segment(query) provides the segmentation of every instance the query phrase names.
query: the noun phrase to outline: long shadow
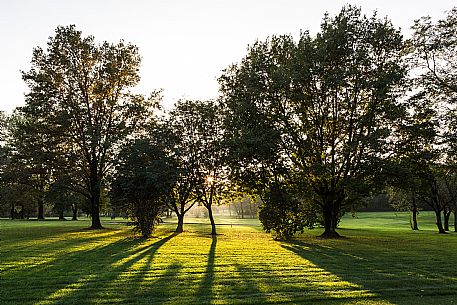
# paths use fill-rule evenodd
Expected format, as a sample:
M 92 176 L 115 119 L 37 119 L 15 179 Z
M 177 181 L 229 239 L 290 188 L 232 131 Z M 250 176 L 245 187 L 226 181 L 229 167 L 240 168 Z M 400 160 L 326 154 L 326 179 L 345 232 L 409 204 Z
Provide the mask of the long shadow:
M 127 293 L 130 300 L 135 299 L 135 303 L 156 304 L 163 304 L 171 301 L 174 297 L 176 298 L 174 289 L 177 284 L 177 277 L 183 265 L 176 263 L 171 263 L 166 269 L 165 273 L 160 275 L 157 279 L 145 282 L 143 277 L 143 281 L 136 282 L 133 279 L 134 286 L 131 292 Z M 142 275 L 146 275 L 149 268 L 145 268 Z M 125 299 L 120 304 L 128 303 L 129 300 Z M 152 261 L 151 257 L 148 262 Z M 147 265 L 151 267 L 149 263 Z
M 120 282 L 118 280 L 122 275 L 122 274 L 127 272 L 136 264 L 140 261 L 146 258 L 148 262 L 152 261 L 158 249 L 178 234 L 174 233 L 162 239 L 161 239 L 154 243 L 136 250 L 127 257 L 122 258 L 126 260 L 112 268 L 112 263 L 108 266 L 102 266 L 92 279 L 84 286 L 66 297 L 75 300 L 84 299 L 88 299 L 93 301 L 101 299 L 110 299 L 108 298 L 118 299 L 118 295 L 125 295 L 126 291 L 132 290 L 133 286 L 135 290 L 138 284 L 147 272 L 146 268 L 140 269 L 136 274 L 133 279 Z M 59 301 L 65 304 L 67 303 L 65 298 Z M 150 266 L 147 262 L 144 266 Z M 108 271 L 103 267 L 108 267 Z
M 237 298 L 237 304 L 249 303 L 248 304 L 252 302 L 252 299 L 254 299 L 261 304 L 268 304 L 269 301 L 266 295 L 260 290 L 258 286 L 264 276 L 264 272 L 255 272 L 252 268 L 240 265 L 241 264 L 235 264 L 237 272 L 240 277 L 232 288 L 232 292 L 233 298 Z
M 200 304 L 210 304 L 214 297 L 213 291 L 213 287 L 215 276 L 215 258 L 217 242 L 217 236 L 212 236 L 212 240 L 208 256 L 207 264 L 203 278 L 199 284 L 199 288 L 196 292 L 195 297 L 196 302 Z
M 63 253 L 66 251 L 70 252 L 69 248 L 75 247 L 77 248 L 82 244 L 104 240 L 106 237 L 115 238 L 115 237 L 125 235 L 125 233 L 121 231 L 108 231 L 101 234 L 99 233 L 93 236 L 80 236 L 74 237 L 70 234 L 81 232 L 79 229 L 78 231 L 66 232 L 60 234 L 65 236 L 62 239 L 52 235 L 48 241 L 44 238 L 39 239 L 35 242 L 31 241 L 25 242 L 20 245 L 9 245 L 5 254 L 0 251 L 2 263 L 6 265 L 10 263 L 14 263 L 17 259 L 17 253 L 28 253 L 30 258 L 30 254 L 36 253 L 42 256 L 49 257 L 58 253 Z M 22 268 L 31 269 L 38 267 L 33 264 Z M 4 271 L 8 273 L 9 269 L 14 273 L 14 268 L 4 268 Z M 20 272 L 24 272 L 21 268 Z M 81 251 L 80 249 L 75 251 Z M 69 235 L 65 238 L 68 233 Z
M 152 255 L 164 244 L 176 235 L 172 234 L 152 244 L 148 244 L 145 240 L 139 239 L 126 238 L 91 249 L 63 254 L 55 259 L 49 264 L 45 264 L 38 268 L 24 269 L 20 275 L 2 276 L 2 302 L 8 303 L 35 304 L 40 301 L 44 303 L 64 303 L 69 304 L 74 300 L 85 300 L 84 302 L 92 301 L 105 288 L 133 265 L 148 255 Z M 118 290 L 118 295 L 123 292 Z
M 336 276 L 341 280 L 356 284 L 359 288 L 352 289 L 368 290 L 371 298 L 388 301 L 395 304 L 413 304 L 412 297 L 418 300 L 423 297 L 456 295 L 457 283 L 453 270 L 443 271 L 436 270 L 440 263 L 446 261 L 445 257 L 434 261 L 425 253 L 414 253 L 410 256 L 406 255 L 408 249 L 397 250 L 397 248 L 389 247 L 381 242 L 376 246 L 370 245 L 363 248 L 363 245 L 349 246 L 351 239 L 343 241 L 346 245 L 335 246 L 321 245 L 298 240 L 282 245 L 283 248 L 292 252 Z M 424 262 L 429 264 L 419 266 L 417 262 Z

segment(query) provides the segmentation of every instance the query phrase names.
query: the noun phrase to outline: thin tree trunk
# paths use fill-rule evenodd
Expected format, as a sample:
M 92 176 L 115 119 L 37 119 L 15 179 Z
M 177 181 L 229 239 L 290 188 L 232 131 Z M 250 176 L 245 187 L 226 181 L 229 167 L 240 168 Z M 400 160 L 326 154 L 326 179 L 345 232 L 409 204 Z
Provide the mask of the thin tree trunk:
M 457 211 L 455 211 L 453 212 L 454 216 L 454 232 L 457 232 Z
M 14 203 L 11 203 L 11 208 L 10 212 L 11 218 L 12 220 L 17 218 L 16 217 L 16 216 Z
M 212 211 L 212 206 L 214 190 L 214 185 L 212 184 L 210 188 L 210 192 L 209 201 L 207 205 L 205 205 L 208 211 L 208 215 L 210 220 L 211 226 L 211 235 L 215 236 L 216 235 L 217 235 L 215 222 L 214 219 Z
M 444 229 L 445 231 L 449 231 L 449 221 L 451 213 L 451 212 L 452 211 L 444 209 L 446 210 L 443 211 L 444 221 Z
M 103 229 L 100 219 L 100 197 L 101 193 L 100 186 L 100 182 L 97 176 L 96 175 L 96 169 L 94 169 L 92 174 L 91 183 L 91 196 L 90 200 L 91 204 L 91 229 Z
M 42 199 L 40 198 L 38 201 L 38 214 L 37 219 L 42 220 L 44 220 L 44 203 Z
M 77 219 L 78 221 L 77 216 L 77 211 L 78 209 L 76 204 L 72 204 L 72 220 L 76 221 Z
M 211 226 L 211 235 L 217 235 L 215 222 L 214 219 L 211 206 L 207 206 L 208 214 L 210 220 Z
M 440 234 L 442 234 L 446 233 L 446 232 L 443 227 L 441 216 L 441 211 L 437 210 L 435 210 L 436 222 L 437 227 Z
M 417 219 L 418 211 L 416 201 L 414 197 L 413 199 L 413 203 L 411 213 L 412 211 L 412 221 L 411 226 L 412 230 L 419 230 L 418 228 L 418 224 Z

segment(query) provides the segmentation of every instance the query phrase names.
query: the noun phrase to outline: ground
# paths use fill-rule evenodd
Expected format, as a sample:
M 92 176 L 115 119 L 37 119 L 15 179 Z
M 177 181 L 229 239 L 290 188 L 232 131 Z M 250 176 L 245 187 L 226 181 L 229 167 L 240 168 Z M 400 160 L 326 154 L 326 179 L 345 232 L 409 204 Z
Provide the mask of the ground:
M 88 220 L 59 222 L 55 220 L 39 221 L 20 221 L 0 220 L 0 304 L 271 304 L 457 304 L 457 233 L 442 235 L 435 233 L 432 214 L 422 211 L 419 221 L 422 231 L 414 232 L 409 229 L 407 213 L 359 213 L 355 219 L 349 215 L 344 218 L 339 232 L 347 238 L 328 240 L 319 238 L 320 228 L 308 231 L 289 242 L 278 242 L 262 231 L 257 220 L 217 219 L 220 236 L 213 238 L 209 235 L 210 228 L 204 219 L 188 219 L 183 234 L 173 234 L 174 223 L 167 223 L 160 225 L 153 238 L 146 240 L 134 237 L 129 226 L 106 219 L 102 222 L 107 229 L 97 231 L 84 229 L 90 225 Z

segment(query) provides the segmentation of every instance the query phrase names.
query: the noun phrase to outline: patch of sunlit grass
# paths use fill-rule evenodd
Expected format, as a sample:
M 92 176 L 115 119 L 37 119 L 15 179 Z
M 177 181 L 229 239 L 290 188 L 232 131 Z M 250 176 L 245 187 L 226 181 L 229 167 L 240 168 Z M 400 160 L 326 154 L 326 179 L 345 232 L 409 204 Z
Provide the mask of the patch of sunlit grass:
M 457 234 L 439 235 L 431 227 L 417 233 L 408 230 L 407 215 L 360 213 L 357 218 L 348 217 L 342 220 L 340 232 L 348 238 L 333 240 L 319 239 L 320 229 L 308 231 L 291 242 L 276 242 L 261 230 L 258 221 L 223 218 L 217 219 L 219 236 L 212 237 L 206 219 L 189 219 L 183 234 L 173 234 L 173 221 L 160 226 L 153 238 L 146 240 L 133 237 L 130 227 L 115 224 L 107 225 L 110 229 L 95 231 L 83 229 L 88 226 L 88 221 L 68 222 L 56 222 L 0 221 L 0 288 L 1 304 L 276 304 L 284 303 L 305 304 L 355 304 L 359 305 L 426 304 L 456 304 L 457 279 L 453 266 L 457 258 Z

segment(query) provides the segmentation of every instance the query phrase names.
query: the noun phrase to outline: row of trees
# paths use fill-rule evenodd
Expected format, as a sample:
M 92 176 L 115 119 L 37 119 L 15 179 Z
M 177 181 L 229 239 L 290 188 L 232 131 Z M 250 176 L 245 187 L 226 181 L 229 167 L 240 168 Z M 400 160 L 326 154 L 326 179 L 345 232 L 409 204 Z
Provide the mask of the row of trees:
M 259 216 L 265 229 L 279 238 L 287 238 L 298 232 L 321 224 L 324 228 L 323 236 L 337 237 L 336 229 L 342 215 L 367 197 L 389 189 L 391 194 L 406 194 L 412 212 L 416 201 L 428 202 L 436 212 L 438 229 L 442 232 L 441 215 L 455 211 L 457 185 L 452 182 L 455 176 L 456 118 L 455 114 L 457 9 L 450 11 L 446 18 L 434 24 L 427 17 L 415 22 L 413 38 L 406 41 L 389 20 L 363 16 L 359 8 L 347 6 L 335 17 L 324 16 L 319 33 L 314 37 L 303 31 L 298 40 L 289 35 L 275 36 L 250 46 L 247 54 L 240 62 L 227 68 L 219 79 L 221 95 L 217 101 L 178 101 L 170 111 L 160 109 L 160 92 L 154 92 L 147 98 L 129 91 L 139 80 L 140 57 L 135 46 L 123 42 L 96 44 L 92 36 L 84 37 L 74 26 L 58 27 L 54 36 L 49 38 L 47 49 L 36 48 L 33 53 L 32 68 L 22 76 L 31 90 L 26 96 L 26 105 L 17 109 L 7 123 L 2 171 L 5 194 L 24 185 L 34 190 L 38 209 L 54 193 L 55 202 L 87 202 L 92 218 L 92 229 L 101 228 L 99 215 L 102 190 L 109 190 L 111 205 L 126 212 L 135 219 L 143 235 L 148 236 L 165 208 L 172 209 L 178 218 L 177 232 L 182 232 L 184 215 L 197 202 L 207 208 L 214 235 L 216 230 L 211 207 L 226 198 L 238 197 L 246 193 L 261 200 Z M 448 192 L 444 197 L 441 185 L 446 185 Z

